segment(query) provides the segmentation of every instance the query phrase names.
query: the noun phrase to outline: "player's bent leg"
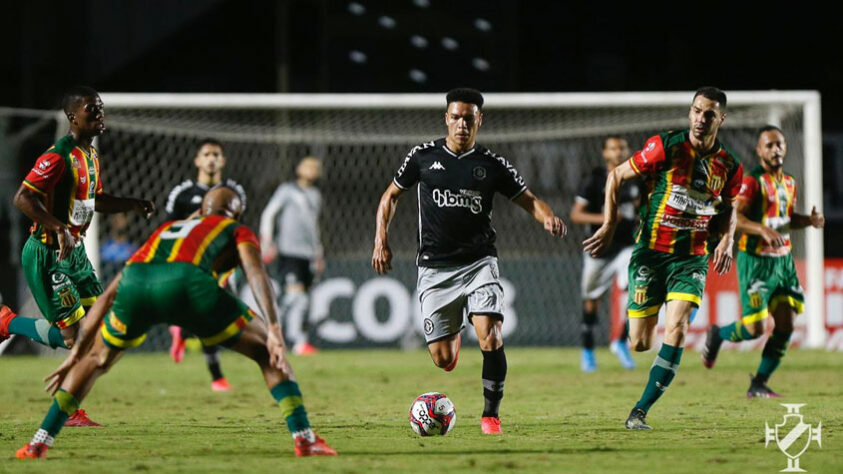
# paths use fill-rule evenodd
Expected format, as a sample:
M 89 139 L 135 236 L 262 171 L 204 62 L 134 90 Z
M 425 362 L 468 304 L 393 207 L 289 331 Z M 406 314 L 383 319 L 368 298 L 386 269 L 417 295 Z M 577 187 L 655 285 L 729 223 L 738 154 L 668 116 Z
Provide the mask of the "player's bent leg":
M 459 332 L 449 335 L 437 340 L 428 343 L 428 350 L 433 361 L 436 366 L 446 371 L 451 371 L 455 368 L 458 361 L 460 346 L 461 348 L 461 336 Z
M 502 319 L 500 314 L 472 314 L 471 318 L 479 343 L 483 357 L 482 379 L 484 400 L 484 408 L 481 418 L 481 430 L 483 434 L 502 434 L 499 413 L 499 409 L 504 393 L 504 388 L 507 370 L 507 364 L 501 331 L 502 327 Z
M 70 370 L 60 388 L 56 394 L 48 411 L 39 429 L 35 434 L 32 441 L 16 452 L 16 457 L 20 459 L 44 458 L 49 448 L 53 446 L 55 438 L 64 426 L 74 426 L 65 424 L 74 415 L 79 416 L 81 403 L 90 391 L 96 380 L 110 369 L 122 355 L 123 351 L 110 347 L 104 343 L 103 339 L 98 337 L 91 348 Z M 84 426 L 102 426 L 96 424 Z
M 267 335 L 267 328 L 261 319 L 255 318 L 238 334 L 222 344 L 254 360 L 260 367 L 270 393 L 280 407 L 283 416 L 294 441 L 295 451 L 296 456 L 300 457 L 324 455 L 337 455 L 337 452 L 312 431 L 305 408 L 302 395 L 289 362 L 285 361 L 283 370 L 271 365 L 269 352 L 266 347 Z
M 774 296 L 774 302 L 778 303 L 773 309 L 772 313 L 775 324 L 774 328 L 763 348 L 761 362 L 755 376 L 752 376 L 750 387 L 747 392 L 747 398 L 753 398 L 759 397 L 764 398 L 777 397 L 781 396 L 767 386 L 767 382 L 780 363 L 786 352 L 793 330 L 793 325 L 797 310 L 781 298 L 777 301 Z
M 651 367 L 648 382 L 641 397 L 633 409 L 626 423 L 627 429 L 650 429 L 644 418 L 652 406 L 661 396 L 668 387 L 674 378 L 680 362 L 691 313 L 694 306 L 694 302 L 683 300 L 671 300 L 667 302 L 665 332 L 663 344 Z

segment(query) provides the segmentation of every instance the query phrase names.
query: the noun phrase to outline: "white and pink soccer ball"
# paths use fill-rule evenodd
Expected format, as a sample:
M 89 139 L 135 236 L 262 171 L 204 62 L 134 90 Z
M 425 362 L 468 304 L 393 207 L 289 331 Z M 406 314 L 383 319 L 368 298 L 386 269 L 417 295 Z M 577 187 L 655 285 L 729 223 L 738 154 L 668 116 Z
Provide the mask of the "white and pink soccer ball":
M 445 435 L 453 429 L 456 421 L 456 414 L 454 405 L 446 395 L 436 392 L 428 392 L 417 397 L 410 407 L 409 416 L 410 425 L 415 433 L 421 436 L 426 436 Z

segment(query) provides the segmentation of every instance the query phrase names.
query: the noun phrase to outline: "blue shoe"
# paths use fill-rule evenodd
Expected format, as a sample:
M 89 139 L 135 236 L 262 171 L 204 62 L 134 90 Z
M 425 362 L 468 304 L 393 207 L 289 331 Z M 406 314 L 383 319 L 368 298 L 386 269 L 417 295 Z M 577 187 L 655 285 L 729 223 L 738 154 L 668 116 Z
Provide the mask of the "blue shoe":
M 597 366 L 595 357 L 593 349 L 582 349 L 581 356 L 581 368 L 582 372 L 588 373 L 593 372 L 597 370 Z
M 626 341 L 616 340 L 611 342 L 610 347 L 610 351 L 617 356 L 623 368 L 628 370 L 632 370 L 636 368 L 636 364 L 629 351 Z

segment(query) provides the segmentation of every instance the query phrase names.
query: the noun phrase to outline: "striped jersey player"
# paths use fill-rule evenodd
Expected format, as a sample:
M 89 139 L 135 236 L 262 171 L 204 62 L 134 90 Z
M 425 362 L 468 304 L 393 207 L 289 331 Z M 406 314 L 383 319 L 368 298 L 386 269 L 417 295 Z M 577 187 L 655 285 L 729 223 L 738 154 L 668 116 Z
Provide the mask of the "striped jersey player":
M 790 231 L 810 227 L 823 228 L 825 218 L 814 208 L 810 216 L 795 212 L 797 198 L 797 186 L 794 177 L 782 171 L 787 149 L 786 138 L 777 126 L 769 125 L 759 129 L 756 148 L 760 163 L 744 178 L 738 202 L 738 219 L 737 228 L 741 233 L 738 245 L 737 265 L 741 299 L 741 318 L 736 322 L 720 327 L 714 325 L 709 328 L 703 353 L 703 363 L 708 368 L 713 368 L 722 340 L 734 342 L 757 339 L 764 334 L 765 321 L 771 314 L 776 324 L 764 347 L 760 365 L 750 382 L 747 397 L 775 397 L 780 396 L 766 385 L 785 353 L 791 336 L 796 315 L 803 311 L 804 296 L 791 253 Z
M 188 220 L 170 221 L 159 227 L 132 257 L 119 276 L 111 283 L 98 304 L 91 310 L 82 340 L 62 366 L 54 374 L 49 387 L 55 389 L 55 398 L 33 440 L 17 452 L 17 458 L 43 458 L 70 414 L 76 410 L 96 380 L 117 361 L 124 350 L 141 345 L 150 327 L 156 324 L 176 324 L 193 332 L 207 345 L 224 345 L 253 359 L 259 365 L 271 394 L 280 407 L 292 435 L 297 456 L 336 455 L 335 451 L 312 431 L 302 399 L 302 395 L 286 357 L 283 339 L 274 304 L 274 296 L 262 263 L 258 240 L 251 230 L 237 221 L 243 208 L 234 190 L 222 187 L 210 191 L 202 202 L 202 216 Z M 216 275 L 237 266 L 243 269 L 267 323 L 253 315 L 247 304 L 218 286 Z
M 650 429 L 645 420 L 648 411 L 673 380 L 682 355 L 686 330 L 693 312 L 700 305 L 708 269 L 708 249 L 709 223 L 713 216 L 723 212 L 730 213 L 729 229 L 721 238 L 714 251 L 713 260 L 715 270 L 723 274 L 731 268 L 735 215 L 732 202 L 737 198 L 743 173 L 739 158 L 717 139 L 719 129 L 725 119 L 726 95 L 717 88 L 705 87 L 696 91 L 689 113 L 690 129 L 663 133 L 650 138 L 627 162 L 615 168 L 607 179 L 603 226 L 585 242 L 585 250 L 597 256 L 611 242 L 617 222 L 617 204 L 621 182 L 640 177 L 644 179 L 647 190 L 646 203 L 640 207 L 640 224 L 629 268 L 629 292 L 628 309 L 630 342 L 637 352 L 649 349 L 653 340 L 661 306 L 666 305 L 666 327 L 663 344 L 650 371 L 650 377 L 641 398 L 632 410 L 626 422 L 627 429 Z

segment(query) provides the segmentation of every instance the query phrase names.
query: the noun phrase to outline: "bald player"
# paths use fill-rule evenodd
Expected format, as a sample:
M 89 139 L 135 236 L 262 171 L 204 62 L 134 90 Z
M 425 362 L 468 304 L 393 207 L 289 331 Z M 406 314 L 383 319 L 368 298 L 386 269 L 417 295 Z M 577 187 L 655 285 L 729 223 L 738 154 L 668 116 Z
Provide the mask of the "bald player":
M 205 345 L 221 344 L 250 358 L 259 365 L 271 394 L 279 405 L 293 438 L 296 456 L 336 455 L 336 451 L 312 431 L 294 374 L 286 356 L 286 350 L 268 277 L 262 263 L 257 238 L 248 227 L 237 222 L 243 208 L 237 193 L 227 188 L 218 188 L 208 192 L 203 201 L 200 216 L 194 219 L 171 221 L 159 227 L 131 259 L 92 308 L 84 324 L 83 335 L 63 364 L 48 377 L 48 388 L 56 397 L 33 440 L 15 453 L 19 459 L 44 458 L 68 416 L 77 409 L 96 381 L 117 362 L 125 350 L 142 344 L 150 327 L 158 323 L 179 325 L 197 335 Z M 259 307 L 268 324 L 258 317 L 240 300 L 219 287 L 213 275 L 230 270 L 239 265 L 245 274 Z
M 293 343 L 293 352 L 299 355 L 310 355 L 317 351 L 309 339 L 310 328 L 307 319 L 309 304 L 309 291 L 324 269 L 323 249 L 320 237 L 319 220 L 322 204 L 321 194 L 316 185 L 322 174 L 322 162 L 318 157 L 304 157 L 296 167 L 296 179 L 280 185 L 271 198 L 261 216 L 260 225 L 261 244 L 264 251 L 264 262 L 269 264 L 272 272 L 283 288 L 281 314 L 288 336 Z

